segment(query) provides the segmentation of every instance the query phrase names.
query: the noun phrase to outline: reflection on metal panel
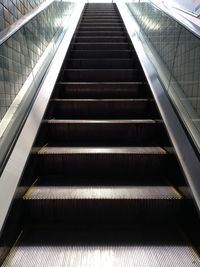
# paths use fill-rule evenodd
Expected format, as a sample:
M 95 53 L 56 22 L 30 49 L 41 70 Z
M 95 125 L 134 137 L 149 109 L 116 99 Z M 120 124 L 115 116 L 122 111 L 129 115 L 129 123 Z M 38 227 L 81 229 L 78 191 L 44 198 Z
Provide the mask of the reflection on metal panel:
M 200 0 L 168 0 L 166 1 L 167 0 L 163 1 L 165 2 L 173 7 L 175 7 L 185 11 L 188 12 L 192 13 L 196 15 L 200 15 Z
M 55 1 L 14 34 L 0 46 L 0 139 L 1 155 L 0 162 L 2 162 L 14 137 L 17 133 L 19 126 L 22 121 L 33 98 L 39 84 L 44 74 L 45 68 L 47 68 L 63 36 L 63 29 L 66 28 L 67 22 L 71 15 L 75 6 L 75 2 L 71 1 Z
M 38 6 L 44 2 L 46 0 L 36 0 L 32 1 L 32 0 L 21 1 L 19 0 L 11 1 L 5 0 L 7 1 L 1 1 L 0 4 L 0 31 L 4 30 L 4 29 L 10 25 L 11 25 L 20 18 L 22 17 L 30 11 Z
M 157 63 L 157 70 L 160 76 L 163 77 L 163 82 L 169 94 L 173 100 L 180 115 L 198 147 L 200 147 L 200 126 L 198 121 L 200 114 L 200 78 L 199 74 L 200 64 L 200 40 L 196 36 L 158 8 L 155 7 L 150 1 L 142 2 L 135 1 L 132 3 L 128 3 L 128 6 L 141 28 L 143 37 L 150 45 Z

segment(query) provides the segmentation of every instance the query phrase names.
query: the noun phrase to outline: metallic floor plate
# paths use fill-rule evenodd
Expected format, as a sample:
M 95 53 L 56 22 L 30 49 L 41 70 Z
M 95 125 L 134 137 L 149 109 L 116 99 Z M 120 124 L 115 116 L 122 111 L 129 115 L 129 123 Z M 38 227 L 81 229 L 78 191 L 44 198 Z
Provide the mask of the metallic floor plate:
M 101 147 L 102 148 L 96 147 L 89 148 L 87 147 L 47 147 L 45 146 L 39 150 L 38 154 L 44 155 L 42 154 L 123 154 L 138 155 L 143 154 L 148 155 L 157 154 L 164 155 L 168 153 L 165 150 L 160 147 L 128 147 L 130 148 L 124 147 L 117 147 L 113 148 Z
M 71 120 L 55 119 L 51 119 L 49 120 L 43 120 L 44 123 L 55 124 L 74 124 L 78 123 L 80 124 L 89 123 L 93 124 L 97 123 L 102 124 L 151 124 L 160 122 L 162 121 L 156 120 L 147 119 L 141 120 L 142 119 L 135 120 L 131 120 L 127 119 L 123 120 L 88 120 Z
M 51 267 L 85 267 L 83 266 L 92 267 L 173 267 L 177 266 L 182 267 L 195 267 L 200 266 L 199 260 L 195 255 L 191 247 L 183 246 L 109 246 L 53 246 L 20 246 L 13 249 L 2 266 L 5 267 L 11 266 L 16 267 Z
M 70 102 L 132 102 L 134 105 L 134 102 L 152 102 L 154 101 L 151 97 L 151 99 L 146 98 L 136 99 L 132 99 L 128 98 L 130 99 L 123 98 L 125 99 L 119 98 L 121 99 L 69 99 L 57 98 L 53 98 L 52 97 L 51 102 L 67 102 L 65 103 Z
M 46 200 L 51 199 L 95 199 L 122 199 L 127 200 L 144 199 L 182 199 L 181 195 L 172 187 L 168 186 L 114 186 L 116 187 L 110 186 L 95 186 L 91 187 L 77 186 L 72 186 L 68 187 L 62 186 L 32 186 L 27 192 L 24 197 L 25 200 L 42 199 Z

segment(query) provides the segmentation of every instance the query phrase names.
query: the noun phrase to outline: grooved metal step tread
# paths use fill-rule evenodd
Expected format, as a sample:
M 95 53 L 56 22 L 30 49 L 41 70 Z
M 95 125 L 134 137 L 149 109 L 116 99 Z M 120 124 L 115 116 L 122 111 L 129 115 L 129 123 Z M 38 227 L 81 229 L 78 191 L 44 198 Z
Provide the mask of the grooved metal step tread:
M 104 45 L 125 45 L 130 43 L 126 42 L 115 42 L 117 43 L 109 42 L 75 42 L 77 43 L 72 43 L 72 45 L 101 45 L 99 46 Z M 101 50 L 101 49 L 102 48 L 98 49 Z M 118 50 L 117 48 L 116 50 Z M 124 50 L 126 50 L 125 48 Z
M 127 119 L 121 120 L 77 120 L 70 120 L 54 119 L 50 119 L 48 120 L 43 120 L 44 123 L 53 124 L 77 124 L 75 123 L 82 124 L 86 124 L 84 123 L 91 124 L 151 124 L 162 123 L 162 121 L 158 120 L 150 120 L 152 119 L 144 120 L 125 120 Z
M 138 61 L 137 59 L 133 59 L 127 58 L 128 59 L 114 58 L 115 59 L 111 58 L 104 59 L 100 58 L 97 58 L 93 59 L 89 58 L 79 59 L 80 58 L 72 59 L 68 58 L 65 62 L 71 61 L 74 62 L 82 61 L 83 62 L 89 61 L 90 62 L 94 62 L 98 61 L 105 62 L 110 61 L 115 62 L 119 61 L 123 63 L 124 62 L 131 62 Z M 136 82 L 138 83 L 142 83 L 142 81 L 140 82 Z M 129 69 L 131 68 L 126 68 Z M 104 69 L 103 67 L 102 69 Z
M 41 155 L 50 154 L 58 154 L 56 155 L 63 154 L 113 154 L 117 154 L 124 155 L 122 154 L 131 155 L 166 155 L 167 153 L 163 148 L 159 147 L 114 147 L 116 148 L 110 147 L 60 147 L 51 147 L 45 146 L 39 149 L 35 148 L 37 150 L 37 154 Z
M 83 14 L 92 12 L 93 13 L 100 13 L 98 12 L 105 13 L 103 12 L 110 13 L 117 13 L 119 16 L 119 13 L 117 9 L 118 8 L 100 8 L 100 6 L 97 10 L 97 8 L 93 9 L 95 8 L 87 8 L 85 9 Z
M 114 69 L 97 69 L 99 70 L 93 69 L 64 69 L 64 71 L 71 71 L 78 72 L 76 71 L 85 72 L 90 72 L 88 71 L 92 72 L 93 71 L 97 73 L 101 71 L 117 71 L 115 72 L 124 71 L 122 72 L 131 71 L 140 71 L 139 69 L 135 68 L 131 69 L 116 69 L 118 70 Z
M 99 13 L 103 13 L 103 15 L 105 11 L 106 15 L 108 13 L 113 13 L 118 15 L 119 17 L 119 13 L 117 9 L 118 8 L 94 8 L 96 9 L 90 8 L 86 8 L 83 13 L 83 14 L 90 13 L 98 14 Z
M 116 11 L 118 10 L 107 10 L 109 9 L 99 10 L 100 9 L 93 10 L 85 9 L 84 12 L 84 14 L 91 13 L 95 13 L 96 14 L 101 13 L 105 14 L 103 13 L 109 13 L 120 14 Z
M 102 25 L 103 26 L 93 26 L 95 25 L 91 26 L 86 26 L 82 25 L 84 26 L 81 25 L 78 29 L 78 31 L 85 29 L 85 30 L 89 30 L 89 29 L 93 30 L 97 29 L 95 30 L 104 29 L 106 30 L 104 31 L 110 31 L 108 30 L 115 31 L 122 31 L 120 30 L 125 29 L 124 26 L 125 25 L 115 26 L 110 26 L 106 27 Z
M 89 13 L 84 13 L 83 16 L 86 17 L 90 17 L 101 16 L 106 17 L 110 17 L 114 18 L 112 17 L 117 17 L 119 16 L 117 12 L 106 12 L 108 13 L 104 12 L 87 12 Z
M 54 98 L 49 101 L 54 102 L 134 102 L 132 103 L 137 102 L 153 102 L 154 104 L 154 99 L 150 98 L 152 99 L 147 98 L 135 99 L 125 99 L 127 98 L 123 99 L 122 98 L 118 99 L 61 99 L 63 98 L 59 99 Z
M 85 52 L 90 51 L 92 50 L 72 50 L 72 53 L 74 51 L 79 52 L 80 51 Z M 126 52 L 132 52 L 135 50 L 131 49 L 124 49 L 123 51 Z M 107 51 L 110 53 L 114 51 L 115 52 L 122 52 L 122 51 L 117 49 L 112 51 Z M 106 51 L 99 49 L 101 50 L 96 50 L 95 53 L 99 51 L 100 52 L 104 52 Z
M 6 260 L 1 267 L 17 266 L 24 267 L 42 266 L 40 267 L 49 266 L 55 266 L 59 267 L 68 266 L 72 267 L 83 266 L 100 266 L 119 267 L 123 266 L 130 267 L 136 266 L 151 267 L 167 267 L 171 266 L 188 267 L 196 267 L 200 266 L 200 261 L 197 252 L 189 245 L 174 245 L 173 243 L 168 245 L 143 245 L 142 242 L 136 245 L 124 244 L 123 246 L 119 241 L 117 246 L 105 242 L 105 245 L 93 244 L 95 243 L 89 245 L 76 243 L 77 244 L 63 244 L 60 240 L 61 246 L 58 241 L 54 246 L 54 239 L 52 238 L 52 234 L 50 231 L 46 233 L 51 239 L 48 246 L 44 241 L 44 237 L 39 233 L 35 232 L 36 236 L 41 240 L 33 245 L 28 244 L 27 246 L 22 243 L 13 248 Z M 59 236 L 62 241 L 63 234 L 60 234 Z M 160 236 L 164 239 L 165 235 Z M 134 241 L 134 235 L 131 236 Z M 30 242 L 33 240 L 29 237 Z M 29 236 L 33 234 L 30 232 Z M 117 231 L 115 234 L 118 235 Z M 15 264 L 17 261 L 18 265 Z
M 90 187 L 82 186 L 72 186 L 68 187 L 64 186 L 32 186 L 23 197 L 24 200 L 43 199 L 43 200 L 54 199 L 75 199 L 79 200 L 84 199 L 97 199 L 120 200 L 118 199 L 127 200 L 142 200 L 146 199 L 159 200 L 165 200 L 172 199 L 181 200 L 182 196 L 171 186 L 123 186 L 95 186 Z
M 118 86 L 122 87 L 125 86 L 144 85 L 148 85 L 149 84 L 145 81 L 141 81 L 125 82 L 67 82 L 67 81 L 65 82 L 61 81 L 56 84 L 65 85 L 79 85 L 81 87 L 83 85 L 88 85 L 88 86 L 92 85 L 99 86 L 100 84 L 101 88 L 103 86 L 111 85 L 119 87 Z M 123 88 L 122 89 L 123 91 Z
M 11 250 L 2 267 L 15 266 L 21 267 L 46 266 L 55 266 L 59 267 L 68 266 L 72 267 L 83 266 L 92 267 L 97 266 L 120 267 L 124 266 L 129 267 L 138 266 L 147 267 L 173 267 L 177 266 L 182 267 L 196 267 L 200 266 L 199 256 L 196 251 L 188 241 L 187 242 L 180 232 L 175 226 L 171 229 L 166 225 L 162 227 L 158 226 L 138 226 L 124 228 L 120 227 L 116 228 L 112 227 L 106 229 L 97 227 L 93 228 L 82 227 L 82 228 L 69 227 L 67 228 L 60 224 L 53 226 L 33 227 L 25 231 L 16 245 Z

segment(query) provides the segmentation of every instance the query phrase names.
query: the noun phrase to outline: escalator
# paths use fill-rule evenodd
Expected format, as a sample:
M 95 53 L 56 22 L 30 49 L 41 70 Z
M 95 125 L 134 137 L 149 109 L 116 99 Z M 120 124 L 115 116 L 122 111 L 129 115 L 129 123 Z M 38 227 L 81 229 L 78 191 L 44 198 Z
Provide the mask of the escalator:
M 198 229 L 199 225 L 198 216 L 191 197 L 190 191 L 180 167 L 166 130 L 138 59 L 115 4 L 86 4 L 60 73 L 19 187 L 21 193 L 26 187 L 26 191 L 20 199 L 22 207 L 22 228 L 17 240 L 4 261 L 2 266 L 111 266 L 200 266 Z

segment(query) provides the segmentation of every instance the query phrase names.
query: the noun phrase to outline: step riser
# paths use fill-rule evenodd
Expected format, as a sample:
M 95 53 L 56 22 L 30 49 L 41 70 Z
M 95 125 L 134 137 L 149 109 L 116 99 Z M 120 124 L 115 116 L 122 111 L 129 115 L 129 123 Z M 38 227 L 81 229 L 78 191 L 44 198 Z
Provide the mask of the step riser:
M 99 13 L 115 13 L 119 14 L 119 13 L 115 8 L 109 9 L 105 8 L 107 9 L 97 9 L 99 8 L 93 9 L 94 10 L 88 9 L 87 8 L 84 10 L 84 14 L 91 13 L 96 13 L 94 14 Z
M 77 223 L 108 224 L 112 223 L 115 225 L 120 224 L 144 223 L 142 222 L 149 223 L 167 222 L 178 220 L 180 215 L 180 201 L 176 200 L 133 200 L 135 201 L 127 200 L 78 200 L 58 200 L 29 200 L 25 201 L 26 215 L 31 222 L 41 223 L 42 222 L 61 222 L 77 224 Z
M 84 59 L 86 60 L 70 60 L 65 63 L 65 68 L 68 69 L 104 69 L 102 68 L 109 69 L 129 69 L 133 68 L 135 69 L 139 67 L 139 63 L 138 61 L 128 60 L 111 60 L 113 59 L 105 60 L 90 60 Z
M 115 32 L 109 31 L 102 31 L 104 32 L 98 31 L 81 31 L 83 32 L 78 32 L 76 36 L 79 37 L 124 37 L 126 36 L 125 32 L 121 31 L 113 31 Z
M 89 13 L 93 12 L 91 13 L 113 13 L 117 14 L 115 13 L 119 14 L 118 10 L 115 8 L 86 8 L 84 13 L 83 14 Z
M 81 32 L 86 31 L 90 31 L 88 32 L 92 31 L 96 31 L 94 32 L 99 31 L 110 31 L 114 32 L 117 31 L 121 31 L 123 32 L 125 30 L 124 27 L 120 26 L 122 27 L 118 26 L 119 27 L 115 26 L 117 27 L 102 27 L 104 26 L 100 27 L 94 27 L 96 26 L 92 27 L 87 27 L 81 26 L 80 28 L 79 26 L 79 31 Z
M 103 20 L 118 20 L 123 21 L 117 16 L 107 16 L 101 15 L 103 16 L 95 15 L 90 15 L 88 16 L 84 16 L 83 15 L 82 20 L 88 20 L 86 19 L 91 20 L 91 19 L 93 20 L 97 20 L 95 19 L 100 20 L 98 19 Z
M 77 50 L 93 50 L 91 51 L 98 50 L 107 50 L 105 51 L 112 50 L 126 50 L 130 49 L 130 45 L 127 43 L 76 43 L 72 45 L 72 49 Z
M 80 146 L 84 144 L 84 145 L 99 146 L 110 146 L 108 145 L 123 146 L 127 145 L 131 146 L 135 145 L 136 146 L 141 145 L 145 146 L 156 145 L 158 141 L 156 140 L 160 139 L 160 144 L 167 146 L 169 143 L 166 136 L 164 127 L 162 124 L 150 123 L 122 124 L 112 123 L 108 124 L 98 123 L 58 123 L 43 123 L 41 130 L 48 132 L 47 139 L 45 139 L 45 143 L 53 143 L 55 142 L 60 143 L 62 142 L 68 145 L 76 145 Z
M 120 43 L 124 42 L 127 43 L 128 41 L 129 40 L 125 37 L 116 37 L 118 38 L 114 37 L 112 38 L 110 37 L 78 37 L 75 39 L 75 43 L 79 42 L 80 43 L 86 43 L 93 42 L 93 43 L 97 42 L 114 43 L 118 43 L 116 42 Z
M 152 97 L 150 90 L 145 84 L 126 84 L 128 85 L 120 84 L 91 84 L 93 83 L 85 84 L 80 84 L 76 83 L 74 84 L 58 84 L 54 92 L 54 96 L 57 98 L 80 99 L 118 99 L 123 98 L 121 99 L 136 98 L 145 98 Z
M 102 11 L 96 12 L 90 11 L 92 12 L 88 12 L 84 13 L 84 18 L 87 17 L 93 16 L 92 17 L 98 16 L 109 17 L 114 18 L 118 18 L 118 12 L 115 11 L 111 12 L 106 12 Z
M 93 101 L 87 102 L 89 101 L 79 102 L 74 101 L 62 102 L 56 101 L 51 103 L 49 107 L 49 114 L 52 114 L 52 117 L 63 119 L 122 119 L 145 119 L 150 118 L 154 119 L 159 118 L 159 115 L 155 103 L 150 101 L 127 102 L 121 101 L 114 102 L 110 101 Z
M 102 9 L 104 8 L 100 9 L 98 8 L 92 9 L 88 9 L 87 7 L 84 11 L 84 14 L 88 13 L 92 13 L 90 12 L 95 13 L 114 13 L 112 12 L 116 13 L 120 13 L 114 8 L 108 9 L 106 8 Z
M 87 18 L 83 18 L 81 22 L 82 23 L 122 23 L 122 22 L 121 20 L 116 18 L 117 19 L 113 19 L 109 18 L 105 19 L 99 18 L 100 19 Z
M 93 186 L 96 187 L 101 187 L 99 186 L 105 187 L 110 186 L 108 187 L 113 187 L 113 189 L 126 186 L 127 187 L 132 186 L 137 187 L 137 186 L 141 187 L 150 186 L 166 186 L 166 181 L 168 181 L 167 178 L 159 176 L 145 176 L 130 174 L 132 175 L 124 175 L 122 176 L 114 174 L 109 176 L 105 175 L 103 176 L 96 173 L 96 174 L 92 176 L 92 180 L 91 176 L 79 175 L 69 175 L 71 176 L 57 175 L 41 176 L 37 181 L 37 185 L 44 188 L 50 186 L 59 188 L 59 186 L 63 186 L 67 188 L 70 187 L 75 186 L 80 187 L 84 187 L 84 186 L 89 188 Z M 180 182 L 177 186 L 177 188 L 180 184 Z
M 133 69 L 134 70 L 121 70 L 119 69 L 113 70 L 71 70 L 67 69 L 69 70 L 65 70 L 62 77 L 62 81 L 65 82 L 126 82 L 134 82 L 141 80 L 143 77 L 143 73 Z
M 174 158 L 167 154 L 140 154 L 136 155 L 120 154 L 42 154 L 34 156 L 38 158 L 37 174 L 38 176 L 51 175 L 56 175 L 91 176 L 91 180 L 93 176 L 99 175 L 106 176 L 112 176 L 116 175 L 118 176 L 135 175 L 152 177 L 156 177 L 166 175 L 169 173 L 169 165 L 170 167 L 170 174 L 172 175 L 176 171 L 172 161 Z
M 87 7 L 84 11 L 94 11 L 92 12 L 99 11 L 108 11 L 106 12 L 113 11 L 117 11 L 118 12 L 117 8 L 113 7 L 104 7 L 106 8 L 101 7 L 95 8 L 91 7 Z
M 79 50 L 72 50 L 70 54 L 70 57 L 73 59 L 82 59 L 80 58 L 86 59 L 90 58 L 97 59 L 99 58 L 104 59 L 112 58 L 121 59 L 119 58 L 125 59 L 129 59 L 133 56 L 134 52 L 129 50 L 122 51 L 122 50 L 113 51 L 109 51 L 103 50 L 105 51 L 101 51 L 95 50 L 97 51 Z
M 91 23 L 87 22 L 83 22 L 81 23 L 81 27 L 123 27 L 123 24 L 120 22 L 111 22 L 113 23 L 109 22 L 104 22 L 105 21 L 98 23 L 99 22 L 95 23 L 93 22 Z

